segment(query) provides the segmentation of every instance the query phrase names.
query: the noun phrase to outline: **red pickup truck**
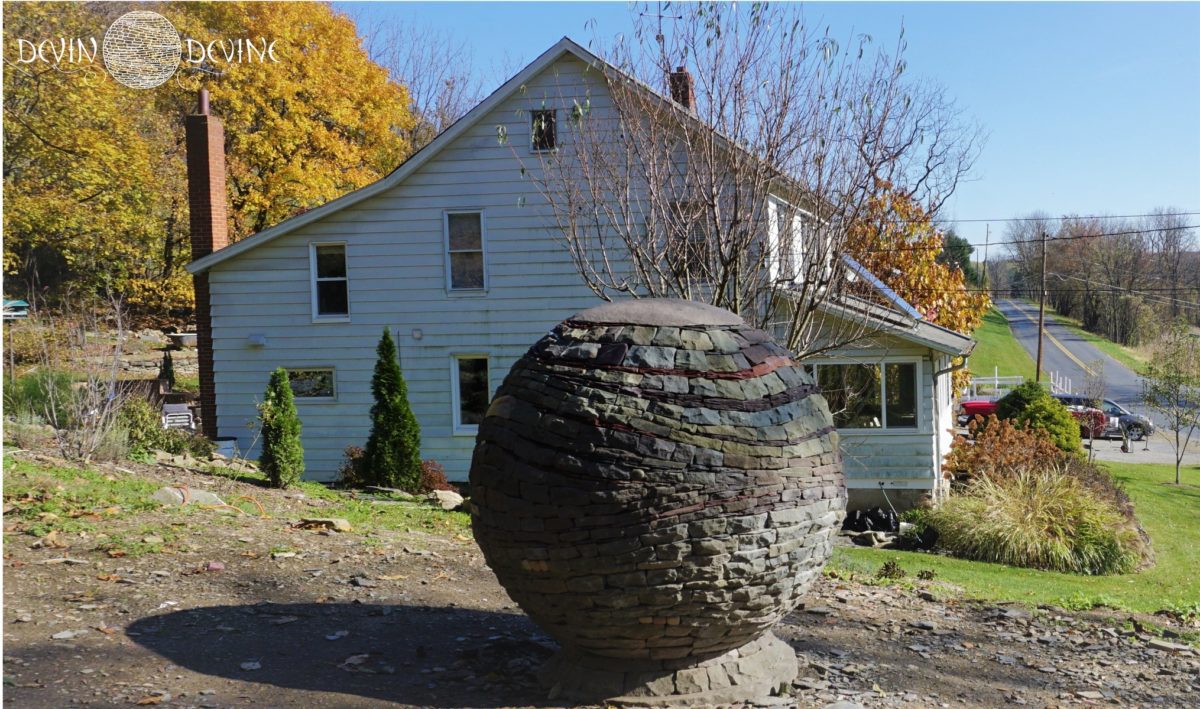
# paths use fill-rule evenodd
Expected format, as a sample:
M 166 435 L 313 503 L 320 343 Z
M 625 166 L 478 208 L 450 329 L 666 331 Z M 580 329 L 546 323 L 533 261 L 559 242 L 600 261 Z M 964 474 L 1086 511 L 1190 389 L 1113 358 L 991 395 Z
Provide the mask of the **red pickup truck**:
M 998 404 L 996 399 L 972 399 L 961 401 L 958 410 L 956 419 L 959 426 L 964 428 L 977 415 L 981 416 L 985 418 L 990 415 L 996 413 Z

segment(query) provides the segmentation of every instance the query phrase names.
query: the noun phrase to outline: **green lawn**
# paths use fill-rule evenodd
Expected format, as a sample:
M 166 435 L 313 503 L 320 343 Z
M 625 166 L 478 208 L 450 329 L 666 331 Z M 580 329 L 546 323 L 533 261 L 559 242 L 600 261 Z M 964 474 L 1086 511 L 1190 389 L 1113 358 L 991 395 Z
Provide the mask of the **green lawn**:
M 1035 365 L 1033 360 L 1013 335 L 1007 319 L 998 309 L 993 307 L 984 317 L 983 324 L 971 335 L 978 343 L 970 358 L 970 370 L 973 375 L 979 377 L 992 376 L 998 366 L 1000 376 L 1022 375 L 1028 380 L 1034 379 Z
M 1104 605 L 1141 612 L 1200 606 L 1200 466 L 1190 466 L 1184 470 L 1184 485 L 1177 487 L 1170 483 L 1174 478 L 1174 466 L 1143 464 L 1108 464 L 1109 469 L 1123 483 L 1134 502 L 1138 517 L 1152 540 L 1156 558 L 1155 567 L 1137 574 L 1098 577 L 1039 571 L 957 559 L 934 554 L 890 551 L 854 547 L 837 549 L 830 563 L 830 570 L 872 574 L 888 559 L 894 559 L 912 576 L 922 569 L 934 569 L 937 579 L 963 587 L 968 598 L 1018 601 L 1036 605 L 1043 603 L 1073 607 Z

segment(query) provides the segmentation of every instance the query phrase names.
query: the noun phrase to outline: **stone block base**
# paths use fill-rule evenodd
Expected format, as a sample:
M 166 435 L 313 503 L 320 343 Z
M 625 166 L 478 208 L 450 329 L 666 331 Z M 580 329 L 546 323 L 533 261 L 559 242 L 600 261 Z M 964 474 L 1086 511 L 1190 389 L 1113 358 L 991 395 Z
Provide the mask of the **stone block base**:
M 606 658 L 564 651 L 552 658 L 542 669 L 540 679 L 549 690 L 551 698 L 582 702 L 649 707 L 684 706 L 695 707 L 751 701 L 771 696 L 782 686 L 789 685 L 798 675 L 798 667 L 795 651 L 770 631 L 759 638 L 741 647 L 693 664 L 649 660 L 641 661 Z

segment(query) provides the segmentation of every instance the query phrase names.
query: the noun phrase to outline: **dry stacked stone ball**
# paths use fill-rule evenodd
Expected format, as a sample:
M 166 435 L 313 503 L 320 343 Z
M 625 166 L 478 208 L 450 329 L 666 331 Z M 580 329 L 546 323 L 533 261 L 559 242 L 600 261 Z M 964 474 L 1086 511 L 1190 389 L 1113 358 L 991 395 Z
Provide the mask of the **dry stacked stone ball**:
M 573 652 L 598 657 L 658 661 L 657 667 L 681 666 L 725 653 L 756 639 L 795 607 L 831 551 L 831 539 L 844 514 L 845 492 L 832 418 L 811 377 L 771 337 L 723 309 L 684 301 L 642 299 L 604 305 L 572 316 L 535 344 L 515 365 L 499 388 L 480 428 L 471 468 L 475 536 L 502 585 L 528 615 Z

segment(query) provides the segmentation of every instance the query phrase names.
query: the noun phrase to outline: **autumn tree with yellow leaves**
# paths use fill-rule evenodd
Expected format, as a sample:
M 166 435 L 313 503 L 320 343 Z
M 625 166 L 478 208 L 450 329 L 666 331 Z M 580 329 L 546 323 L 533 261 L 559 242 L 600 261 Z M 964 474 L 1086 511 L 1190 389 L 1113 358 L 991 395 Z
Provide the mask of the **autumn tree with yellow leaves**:
M 322 3 L 166 3 L 149 6 L 172 22 L 183 38 L 267 37 L 275 41 L 276 62 L 215 62 L 197 66 L 184 60 L 174 78 L 151 90 L 124 88 L 105 73 L 99 59 L 91 66 L 15 62 L 16 38 L 101 37 L 110 23 L 133 6 L 123 3 L 11 3 L 4 6 L 5 61 L 4 72 L 4 267 L 11 293 L 55 300 L 84 297 L 106 290 L 123 296 L 137 312 L 154 315 L 191 305 L 191 282 L 183 267 L 189 259 L 183 117 L 195 109 L 198 88 L 210 90 L 212 111 L 225 122 L 231 238 L 235 241 L 383 177 L 413 151 L 406 138 L 413 124 L 408 93 L 367 57 L 351 21 Z
M 853 223 L 848 233 L 847 251 L 869 271 L 918 310 L 929 322 L 968 335 L 979 327 L 991 304 L 989 296 L 981 290 L 968 287 L 963 271 L 958 266 L 938 261 L 944 242 L 944 233 L 933 224 L 927 212 L 910 196 L 881 181 L 859 219 Z M 967 380 L 967 372 L 955 372 L 955 385 L 964 385 Z

